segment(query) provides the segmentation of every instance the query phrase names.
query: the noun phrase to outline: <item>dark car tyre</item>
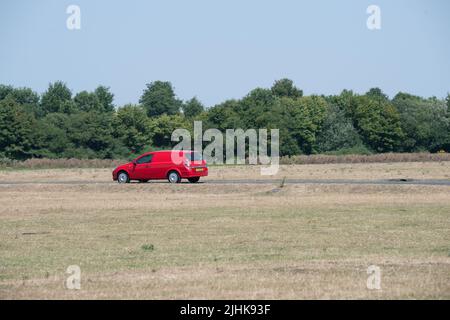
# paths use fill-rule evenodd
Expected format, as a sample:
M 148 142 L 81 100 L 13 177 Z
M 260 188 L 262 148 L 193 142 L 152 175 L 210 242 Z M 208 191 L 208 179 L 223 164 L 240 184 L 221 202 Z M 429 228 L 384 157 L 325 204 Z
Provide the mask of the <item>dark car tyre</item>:
M 181 180 L 181 178 L 179 174 L 175 171 L 171 171 L 170 173 L 169 171 L 168 178 L 167 176 L 169 182 L 172 183 L 179 183 Z
M 191 177 L 193 178 L 188 178 L 188 181 L 191 183 L 197 183 L 200 179 L 200 177 Z
M 122 172 L 119 173 L 117 179 L 118 183 L 129 183 L 130 180 L 128 175 L 127 173 L 122 171 Z

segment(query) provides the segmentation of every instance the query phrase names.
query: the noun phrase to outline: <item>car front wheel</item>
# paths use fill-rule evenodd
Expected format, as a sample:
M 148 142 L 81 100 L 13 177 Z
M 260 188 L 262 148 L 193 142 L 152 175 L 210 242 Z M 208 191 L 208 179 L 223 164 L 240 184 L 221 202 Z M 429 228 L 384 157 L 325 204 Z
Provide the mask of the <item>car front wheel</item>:
M 128 174 L 125 172 L 120 172 L 118 175 L 117 179 L 118 183 L 128 183 L 130 180 Z

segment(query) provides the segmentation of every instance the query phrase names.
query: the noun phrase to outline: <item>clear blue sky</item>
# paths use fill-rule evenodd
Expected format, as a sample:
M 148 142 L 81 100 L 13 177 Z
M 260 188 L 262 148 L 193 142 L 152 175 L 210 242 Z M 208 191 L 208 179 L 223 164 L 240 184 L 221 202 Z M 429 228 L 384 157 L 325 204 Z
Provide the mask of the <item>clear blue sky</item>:
M 195 95 L 208 106 L 233 98 L 240 98 L 256 87 L 270 87 L 274 80 L 284 77 L 291 78 L 307 94 L 338 94 L 344 87 L 362 93 L 375 86 L 381 87 L 390 97 L 400 90 L 420 95 L 444 97 L 450 89 L 450 1 L 384 0 L 305 1 L 293 0 L 160 0 L 156 1 L 44 0 L 37 1 L 11 0 L 0 3 L 0 83 L 29 87 L 41 93 L 55 80 L 64 80 L 74 93 L 83 90 L 92 90 L 99 84 L 110 86 L 118 105 L 137 102 L 146 83 L 156 80 L 167 80 L 172 82 L 180 99 L 188 99 Z M 372 3 L 381 7 L 382 30 L 371 31 L 366 28 L 366 9 Z M 66 28 L 66 9 L 71 3 L 81 7 L 81 30 L 71 31 Z

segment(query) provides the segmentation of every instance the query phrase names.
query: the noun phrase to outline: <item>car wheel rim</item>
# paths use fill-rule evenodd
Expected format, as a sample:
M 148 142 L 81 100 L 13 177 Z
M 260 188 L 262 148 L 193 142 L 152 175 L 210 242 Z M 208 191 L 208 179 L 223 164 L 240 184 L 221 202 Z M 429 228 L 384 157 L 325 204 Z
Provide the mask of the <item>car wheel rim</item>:
M 126 175 L 124 174 L 120 174 L 119 177 L 119 182 L 123 183 L 124 182 L 126 181 Z
M 172 172 L 169 176 L 170 183 L 171 181 L 172 183 L 177 181 L 178 179 L 178 178 L 177 174 L 173 173 Z

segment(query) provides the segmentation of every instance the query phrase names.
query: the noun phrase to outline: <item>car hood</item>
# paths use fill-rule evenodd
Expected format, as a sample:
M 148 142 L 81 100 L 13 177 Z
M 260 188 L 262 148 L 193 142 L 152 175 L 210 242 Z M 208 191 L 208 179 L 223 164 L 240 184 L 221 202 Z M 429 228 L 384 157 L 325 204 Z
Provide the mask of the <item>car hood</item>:
M 131 162 L 123 164 L 122 164 L 118 166 L 113 170 L 116 171 L 117 171 L 121 169 L 128 169 L 133 168 L 134 164 Z

